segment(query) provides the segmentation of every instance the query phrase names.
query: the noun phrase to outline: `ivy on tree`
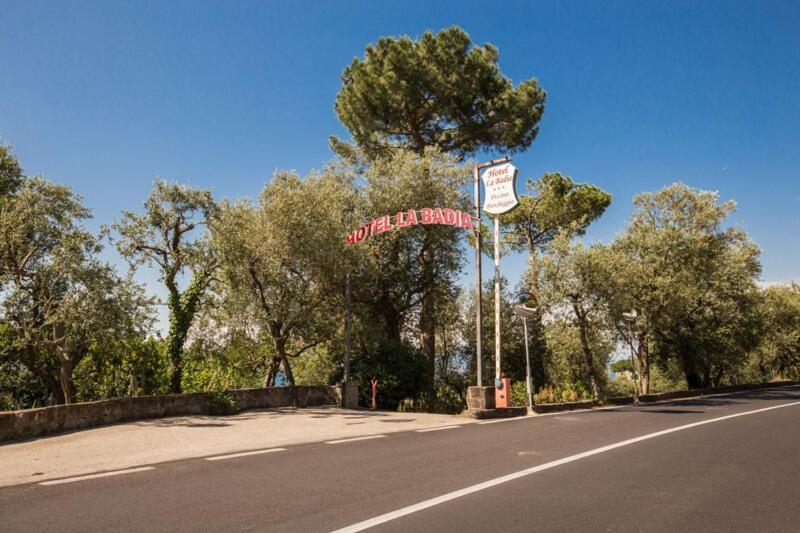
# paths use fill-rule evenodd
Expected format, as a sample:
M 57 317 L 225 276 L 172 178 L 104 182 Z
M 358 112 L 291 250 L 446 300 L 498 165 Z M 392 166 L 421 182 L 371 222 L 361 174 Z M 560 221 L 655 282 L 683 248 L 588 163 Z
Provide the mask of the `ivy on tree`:
M 169 331 L 167 341 L 167 349 L 172 368 L 170 388 L 173 393 L 181 392 L 183 365 L 183 350 L 189 330 L 196 315 L 203 295 L 211 282 L 216 266 L 216 261 L 206 238 L 197 236 L 194 232 L 207 224 L 216 207 L 210 191 L 161 180 L 157 180 L 149 197 L 143 204 L 143 214 L 124 210 L 122 219 L 112 227 L 118 232 L 117 249 L 134 266 L 156 264 L 161 272 L 161 279 L 168 290 L 167 305 L 169 312 Z M 186 270 L 192 271 L 190 280 L 184 291 L 179 288 L 180 277 Z

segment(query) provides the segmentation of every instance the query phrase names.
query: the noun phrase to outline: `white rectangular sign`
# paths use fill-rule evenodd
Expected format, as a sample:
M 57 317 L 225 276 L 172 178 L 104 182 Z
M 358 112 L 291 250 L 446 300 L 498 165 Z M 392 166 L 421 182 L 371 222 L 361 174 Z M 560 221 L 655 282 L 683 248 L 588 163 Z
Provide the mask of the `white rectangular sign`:
M 486 192 L 486 197 L 483 206 L 483 211 L 491 215 L 500 215 L 514 209 L 519 203 L 516 191 L 516 178 L 519 170 L 510 163 L 506 163 L 485 169 L 482 174 L 482 178 Z

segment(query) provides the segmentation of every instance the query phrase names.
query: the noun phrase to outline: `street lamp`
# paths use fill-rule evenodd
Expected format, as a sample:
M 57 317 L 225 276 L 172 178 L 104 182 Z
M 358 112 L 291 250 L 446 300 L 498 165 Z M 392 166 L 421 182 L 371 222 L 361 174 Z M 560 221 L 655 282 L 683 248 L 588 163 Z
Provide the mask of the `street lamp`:
M 627 324 L 629 333 L 629 339 L 630 357 L 632 374 L 634 397 L 634 403 L 639 404 L 636 366 L 635 364 L 633 342 L 633 327 L 638 317 L 638 313 L 634 308 L 630 311 L 622 313 L 622 317 Z
M 522 318 L 524 329 L 524 336 L 526 359 L 526 387 L 528 398 L 528 407 L 533 408 L 533 402 L 530 361 L 528 335 L 527 318 L 536 316 L 538 312 L 538 307 L 530 304 L 534 301 L 533 295 L 527 292 L 523 292 L 518 294 L 515 298 L 515 302 L 513 309 L 515 316 Z

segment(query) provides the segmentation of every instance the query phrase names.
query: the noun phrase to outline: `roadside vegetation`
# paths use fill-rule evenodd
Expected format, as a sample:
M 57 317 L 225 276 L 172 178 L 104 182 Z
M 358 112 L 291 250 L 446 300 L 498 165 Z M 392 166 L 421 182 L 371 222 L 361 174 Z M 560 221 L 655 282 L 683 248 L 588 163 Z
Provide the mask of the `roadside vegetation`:
M 94 234 L 85 227 L 92 214 L 70 187 L 25 174 L 10 145 L 0 146 L 0 409 L 14 409 L 125 396 L 200 391 L 213 391 L 221 410 L 229 409 L 225 389 L 293 384 L 335 384 L 342 380 L 346 286 L 350 285 L 352 372 L 367 405 L 371 378 L 378 381 L 378 405 L 383 408 L 458 412 L 465 406 L 466 386 L 476 383 L 475 296 L 466 266 L 474 254 L 473 243 L 460 227 L 422 224 L 371 237 L 357 244 L 345 244 L 346 235 L 368 220 L 410 209 L 445 207 L 471 213 L 472 162 L 479 152 L 512 153 L 529 148 L 538 135 L 547 96 L 534 77 L 515 85 L 498 71 L 498 51 L 490 45 L 474 46 L 463 30 L 452 28 L 420 38 L 382 38 L 345 69 L 335 108 L 352 139 L 330 138 L 335 157 L 307 176 L 281 170 L 251 198 L 215 198 L 212 192 L 159 178 L 148 197 Z M 610 243 L 586 243 L 582 237 L 613 200 L 602 188 L 553 172 L 526 181 L 520 207 L 502 218 L 502 253 L 522 252 L 529 267 L 517 287 L 502 281 L 503 371 L 514 381 L 513 400 L 525 404 L 525 357 L 522 325 L 512 317 L 514 295 L 529 292 L 538 315 L 528 321 L 536 402 L 558 402 L 800 377 L 800 284 L 759 287 L 759 248 L 741 228 L 729 223 L 735 202 L 680 182 L 635 197 L 627 227 Z M 494 376 L 493 279 L 484 286 L 483 376 Z M 157 274 L 166 297 L 160 302 L 133 278 L 144 271 Z M 164 305 L 170 318 L 165 332 L 156 327 L 157 306 Z M 114 266 L 100 258 L 115 250 L 129 268 Z

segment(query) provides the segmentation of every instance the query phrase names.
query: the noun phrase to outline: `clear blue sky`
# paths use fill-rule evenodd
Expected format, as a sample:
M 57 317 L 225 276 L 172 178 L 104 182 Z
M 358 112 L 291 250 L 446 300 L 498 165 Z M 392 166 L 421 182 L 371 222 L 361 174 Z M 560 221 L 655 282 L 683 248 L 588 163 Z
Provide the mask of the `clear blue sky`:
M 94 211 L 97 225 L 111 222 L 123 208 L 137 208 L 157 174 L 213 189 L 217 196 L 255 195 L 277 167 L 307 172 L 331 157 L 326 141 L 329 134 L 347 135 L 332 109 L 342 69 L 371 42 L 384 35 L 419 35 L 425 30 L 461 25 L 477 43 L 491 42 L 499 48 L 502 71 L 516 82 L 535 75 L 549 94 L 539 138 L 529 151 L 514 158 L 523 179 L 554 170 L 602 186 L 614 195 L 613 207 L 590 229 L 589 240 L 609 240 L 624 227 L 634 194 L 681 180 L 695 187 L 717 190 L 740 205 L 735 218 L 762 247 L 765 282 L 800 278 L 800 2 L 641 2 L 453 2 L 425 1 L 212 2 L 4 1 L 0 7 L 0 136 L 13 145 L 27 171 L 72 186 Z M 506 259 L 504 270 L 513 282 L 525 266 L 519 256 Z

